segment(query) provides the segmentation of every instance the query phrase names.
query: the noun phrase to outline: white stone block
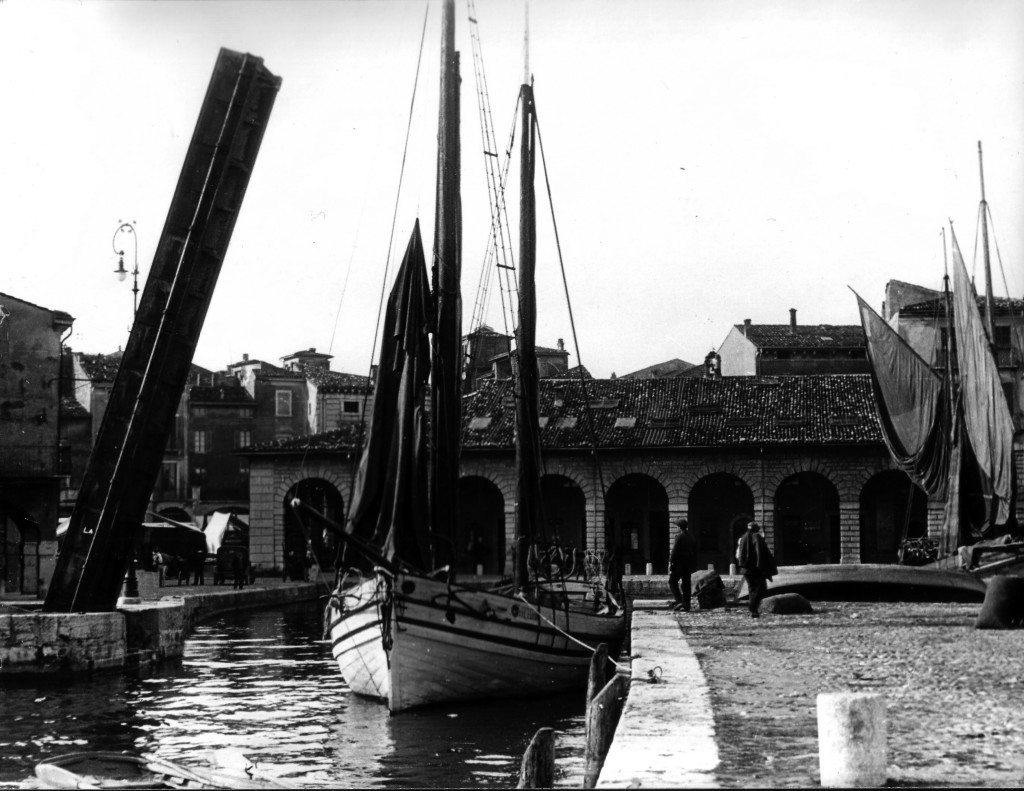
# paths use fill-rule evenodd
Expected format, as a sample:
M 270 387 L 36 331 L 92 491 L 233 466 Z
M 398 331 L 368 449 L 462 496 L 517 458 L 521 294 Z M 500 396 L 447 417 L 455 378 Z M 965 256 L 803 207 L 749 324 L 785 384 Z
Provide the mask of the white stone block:
M 883 786 L 886 782 L 887 748 L 885 702 L 881 695 L 870 693 L 842 693 L 820 693 L 817 698 L 817 710 L 821 786 L 834 788 Z

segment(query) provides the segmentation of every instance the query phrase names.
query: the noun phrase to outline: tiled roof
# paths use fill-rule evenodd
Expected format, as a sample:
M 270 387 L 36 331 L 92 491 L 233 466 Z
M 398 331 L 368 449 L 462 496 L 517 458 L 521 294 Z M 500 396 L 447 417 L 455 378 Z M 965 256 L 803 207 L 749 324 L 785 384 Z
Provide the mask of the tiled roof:
M 255 371 L 255 375 L 257 379 L 273 379 L 278 378 L 305 379 L 304 373 L 300 371 L 294 371 L 278 366 L 269 363 L 263 362 L 260 368 Z
M 60 411 L 61 419 L 69 419 L 87 417 L 90 415 L 89 411 L 83 406 L 72 396 L 63 396 L 60 402 Z
M 93 354 L 79 353 L 79 359 L 83 369 L 87 376 L 94 382 L 113 382 L 121 362 L 123 352 L 119 351 L 111 354 Z
M 323 370 L 309 372 L 308 379 L 323 393 L 346 393 L 361 394 L 367 391 L 367 387 L 371 393 L 374 386 L 372 380 L 366 376 Z
M 593 419 L 596 447 L 604 449 L 625 449 L 831 445 L 881 445 L 882 439 L 875 415 L 874 400 L 869 374 L 759 377 L 628 379 L 572 380 L 544 380 L 540 382 L 541 446 L 550 449 L 589 449 L 592 445 L 587 412 Z M 466 450 L 513 449 L 512 381 L 487 382 L 464 400 L 463 446 Z M 346 451 L 358 446 L 358 423 L 331 432 L 259 446 L 255 451 L 264 453 L 285 452 Z
M 883 442 L 875 415 L 873 394 L 869 375 L 808 375 L 771 377 L 679 378 L 632 380 L 593 380 L 584 387 L 578 381 L 545 380 L 540 383 L 541 446 L 548 448 L 587 448 L 591 446 L 587 401 L 594 426 L 595 444 L 600 448 L 665 448 L 827 444 L 873 444 Z M 512 448 L 514 419 L 508 382 L 489 382 L 467 400 L 464 417 L 464 448 Z
M 902 307 L 900 311 L 900 316 L 912 316 L 931 317 L 945 315 L 945 298 L 940 298 Z M 1024 312 L 1024 300 L 1006 297 L 993 297 L 994 313 L 1006 315 L 1014 314 L 1019 315 Z M 985 296 L 977 296 L 978 310 L 984 312 L 985 308 Z
M 326 452 L 345 452 L 360 448 L 364 434 L 368 429 L 360 423 L 350 423 L 331 431 L 285 440 L 276 440 L 271 442 L 258 444 L 247 450 L 245 454 L 265 454 L 269 455 Z
M 254 399 L 244 387 L 238 384 L 228 384 L 221 386 L 192 386 L 189 390 L 189 402 L 194 404 L 249 403 L 254 403 Z
M 776 325 L 752 325 L 734 325 L 754 345 L 761 348 L 781 348 L 786 349 L 809 348 L 863 348 L 865 344 L 862 326 L 858 325 L 798 325 L 794 327 L 788 324 Z

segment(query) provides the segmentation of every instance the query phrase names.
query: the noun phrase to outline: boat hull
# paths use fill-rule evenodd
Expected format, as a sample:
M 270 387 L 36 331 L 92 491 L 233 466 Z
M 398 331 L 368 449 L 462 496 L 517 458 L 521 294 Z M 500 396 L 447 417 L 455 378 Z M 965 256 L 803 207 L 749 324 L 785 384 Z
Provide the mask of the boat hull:
M 383 602 L 383 592 L 378 590 L 378 579 L 372 577 L 335 593 L 328 602 L 326 613 L 327 627 L 332 653 L 349 688 L 358 695 L 384 700 L 388 699 L 390 684 L 387 653 L 383 644 L 381 606 Z
M 983 601 L 986 587 L 984 581 L 971 574 L 960 571 L 888 564 L 824 564 L 816 565 L 780 567 L 778 574 L 768 583 L 767 596 L 794 591 L 810 598 L 849 600 L 897 601 L 951 601 L 974 602 Z
M 419 575 L 399 574 L 393 584 L 393 606 L 376 606 L 376 642 L 369 646 L 368 607 L 333 619 L 332 641 L 342 672 L 354 692 L 386 699 L 392 712 L 439 703 L 550 694 L 585 687 L 594 647 L 605 642 L 613 656 L 619 651 L 625 634 L 625 615 L 598 614 L 592 601 L 568 600 L 556 594 L 533 602 L 502 592 L 457 585 Z M 382 654 L 387 681 L 374 677 Z M 374 594 L 382 605 L 387 586 L 377 583 Z M 386 623 L 379 615 L 388 612 Z

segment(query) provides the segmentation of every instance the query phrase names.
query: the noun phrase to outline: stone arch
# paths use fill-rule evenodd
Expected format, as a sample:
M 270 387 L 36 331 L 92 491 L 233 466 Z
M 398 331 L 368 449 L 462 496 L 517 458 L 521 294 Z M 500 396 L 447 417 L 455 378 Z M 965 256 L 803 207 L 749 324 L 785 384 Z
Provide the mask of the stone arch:
M 609 487 L 605 498 L 606 544 L 609 549 L 619 549 L 624 563 L 629 564 L 632 573 L 643 573 L 647 563 L 651 563 L 653 572 L 660 574 L 667 573 L 668 567 L 670 539 L 668 495 L 663 484 L 655 478 L 642 472 L 632 472 L 618 478 Z
M 578 482 L 567 475 L 549 473 L 542 476 L 541 481 L 542 511 L 546 535 L 536 537 L 541 541 L 557 542 L 561 547 L 585 548 L 586 508 L 586 498 L 582 488 Z
M 334 568 L 339 547 L 337 539 L 330 531 L 319 529 L 299 519 L 287 504 L 296 497 L 339 525 L 345 522 L 345 501 L 335 484 L 321 477 L 308 477 L 300 480 L 291 485 L 279 501 L 284 515 L 283 548 L 285 569 L 294 579 L 299 563 L 307 557 L 307 551 L 312 553 L 311 560 L 322 568 Z
M 163 506 L 157 512 L 159 515 L 175 521 L 184 522 L 193 522 L 193 516 L 188 509 L 182 506 Z
M 872 476 L 861 489 L 859 515 L 861 563 L 897 563 L 899 559 L 899 549 L 904 538 L 920 538 L 927 534 L 927 495 L 900 470 L 887 470 Z
M 688 518 L 692 531 L 697 535 L 699 542 L 699 562 L 702 569 L 711 563 L 723 574 L 734 561 L 736 543 L 745 530 L 746 524 L 753 519 L 754 507 L 754 496 L 748 484 L 739 477 L 728 472 L 712 472 L 699 479 L 690 490 L 688 501 Z
M 456 538 L 456 568 L 460 571 L 474 573 L 478 570 L 484 574 L 500 574 L 504 571 L 505 539 L 505 499 L 499 486 L 493 481 L 483 476 L 470 475 L 461 477 L 459 483 L 459 508 Z
M 781 481 L 775 491 L 775 554 L 778 565 L 799 565 L 840 562 L 841 552 L 840 536 L 839 495 L 836 487 L 829 478 L 816 471 L 801 471 L 787 477 Z
M 38 594 L 40 579 L 40 530 L 37 520 L 28 512 L 8 502 L 0 501 L 0 574 L 0 583 L 7 592 L 26 594 Z

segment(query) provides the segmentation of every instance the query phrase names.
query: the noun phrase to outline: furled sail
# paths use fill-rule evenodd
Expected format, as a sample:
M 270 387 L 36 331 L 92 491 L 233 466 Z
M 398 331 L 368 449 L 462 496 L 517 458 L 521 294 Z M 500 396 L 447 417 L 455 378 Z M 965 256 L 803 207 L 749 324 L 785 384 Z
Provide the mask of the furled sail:
M 430 543 L 423 516 L 427 513 L 427 425 L 425 405 L 430 366 L 428 326 L 431 313 L 431 299 L 419 224 L 417 220 L 386 308 L 384 330 L 375 385 L 375 396 L 369 431 L 357 475 L 347 531 L 383 546 L 385 555 L 390 561 L 398 557 L 414 567 L 428 568 L 431 562 Z
M 857 296 L 875 393 L 876 410 L 884 440 L 896 464 L 929 495 L 944 499 L 947 493 L 950 465 L 950 410 L 948 390 L 943 381 L 931 368 L 861 297 Z
M 1012 448 L 1013 426 L 997 368 L 991 352 L 978 307 L 976 294 L 968 276 L 954 232 L 952 239 L 954 282 L 954 314 L 961 396 L 965 429 L 980 470 L 986 507 L 985 521 L 981 526 L 984 530 L 990 523 L 1003 524 L 1008 520 L 1012 491 Z

